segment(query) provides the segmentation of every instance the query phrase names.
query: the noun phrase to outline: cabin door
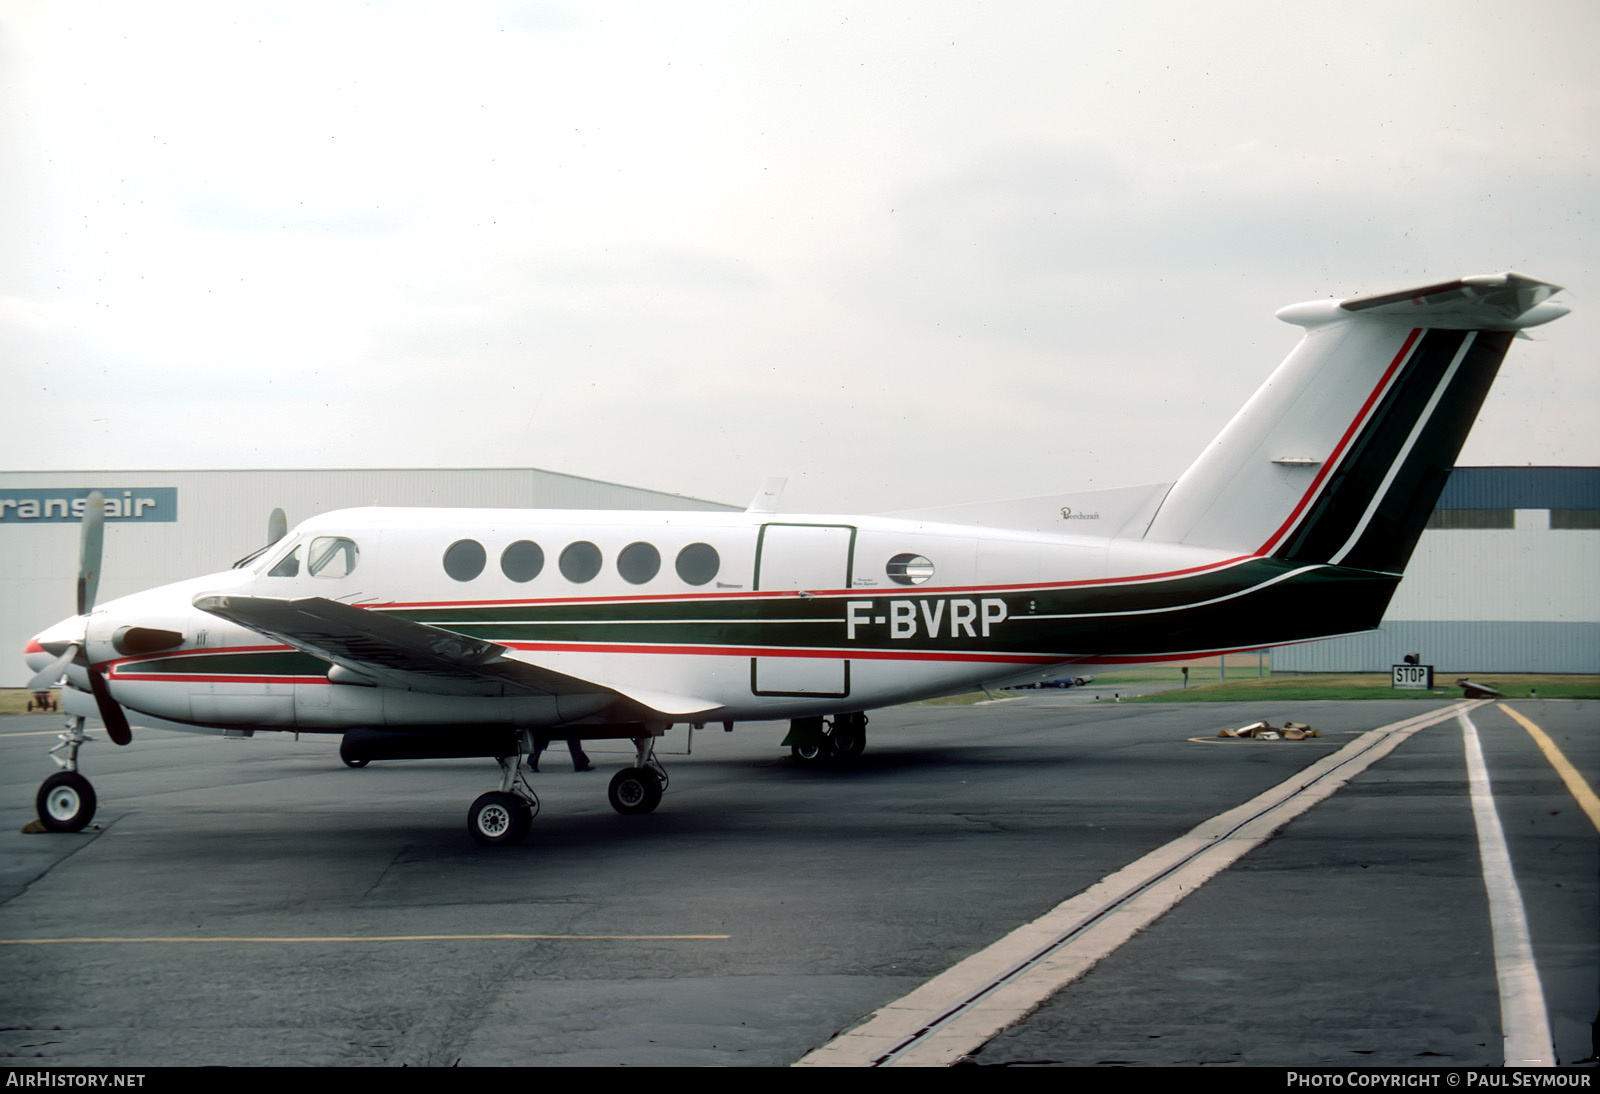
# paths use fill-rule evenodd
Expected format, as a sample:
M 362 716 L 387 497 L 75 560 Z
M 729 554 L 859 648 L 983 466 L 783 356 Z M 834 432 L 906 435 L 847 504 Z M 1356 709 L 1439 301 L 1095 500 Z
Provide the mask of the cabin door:
M 816 592 L 850 588 L 854 526 L 783 523 L 763 524 L 757 544 L 755 588 L 760 591 Z M 849 660 L 808 652 L 836 641 L 840 628 L 825 622 L 776 623 L 783 640 L 772 644 L 793 647 L 794 654 L 752 657 L 751 690 L 757 695 L 843 697 L 849 694 Z M 826 619 L 837 614 L 838 600 L 814 601 L 802 597 L 793 610 L 795 620 Z

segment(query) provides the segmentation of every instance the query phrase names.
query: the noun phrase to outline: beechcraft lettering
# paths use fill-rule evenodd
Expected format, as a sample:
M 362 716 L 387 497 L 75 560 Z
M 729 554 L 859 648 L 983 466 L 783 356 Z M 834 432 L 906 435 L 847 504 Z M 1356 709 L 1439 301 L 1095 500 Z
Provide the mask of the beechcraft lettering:
M 865 748 L 867 710 L 1018 681 L 1287 644 L 1377 628 L 1513 337 L 1566 313 L 1548 300 L 1558 287 L 1511 272 L 1288 307 L 1277 315 L 1307 332 L 1249 402 L 1181 476 L 1169 483 L 863 516 L 781 512 L 781 480 L 769 480 L 743 513 L 411 508 L 350 509 L 314 516 L 293 528 L 274 510 L 266 546 L 222 571 L 99 604 L 94 600 L 107 517 L 175 520 L 145 506 L 156 490 L 76 504 L 62 488 L 0 497 L 0 519 L 82 520 L 77 614 L 36 634 L 24 652 L 37 690 L 65 677 L 62 706 L 71 715 L 35 804 L 47 830 L 78 831 L 94 816 L 95 791 L 77 769 L 90 715 L 121 745 L 138 724 L 246 737 L 263 732 L 342 734 L 340 756 L 354 768 L 375 760 L 484 757 L 499 763 L 500 783 L 468 808 L 467 831 L 481 844 L 519 843 L 539 806 L 526 761 L 552 740 L 628 740 L 636 751 L 609 784 L 611 806 L 624 815 L 653 812 L 668 781 L 654 744 L 674 727 L 782 722 L 797 762 L 850 762 Z
M 1008 609 L 1004 600 L 996 598 L 925 598 L 914 601 L 898 599 L 885 602 L 869 600 L 850 601 L 847 605 L 847 640 L 855 641 L 859 628 L 888 626 L 891 640 L 906 640 L 916 638 L 936 639 L 947 635 L 952 638 L 990 637 L 992 627 L 1008 618 Z

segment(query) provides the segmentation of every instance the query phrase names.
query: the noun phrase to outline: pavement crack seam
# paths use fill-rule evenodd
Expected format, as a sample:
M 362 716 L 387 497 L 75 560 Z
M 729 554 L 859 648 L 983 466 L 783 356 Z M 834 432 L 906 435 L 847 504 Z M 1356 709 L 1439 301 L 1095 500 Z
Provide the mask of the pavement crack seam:
M 1037 1007 L 1042 1000 L 1072 982 L 1188 895 L 1389 753 L 1416 732 L 1483 704 L 1464 702 L 1375 729 L 1258 796 L 1200 824 L 1185 835 L 1116 872 L 878 1011 L 866 1022 L 802 1057 L 795 1066 L 945 1066 L 978 1048 Z

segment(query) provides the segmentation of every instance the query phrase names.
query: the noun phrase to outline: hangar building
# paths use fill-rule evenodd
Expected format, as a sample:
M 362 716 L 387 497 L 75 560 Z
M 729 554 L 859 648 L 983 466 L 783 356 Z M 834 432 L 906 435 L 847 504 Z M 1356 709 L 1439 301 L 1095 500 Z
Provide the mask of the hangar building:
M 78 531 L 70 502 L 98 488 L 109 502 L 100 600 L 227 567 L 265 542 L 268 516 L 274 507 L 285 509 L 290 524 L 328 510 L 365 505 L 463 506 L 665 510 L 732 510 L 740 507 L 533 469 L 387 469 L 376 470 L 0 472 L 0 682 L 0 686 L 21 687 L 29 677 L 20 653 L 31 634 L 73 613 Z M 1274 649 L 1273 669 L 1280 672 L 1383 672 L 1413 651 L 1444 672 L 1600 672 L 1600 467 L 1455 468 L 1379 631 Z
M 1274 672 L 1386 672 L 1411 652 L 1444 673 L 1600 673 L 1600 467 L 1465 467 L 1454 469 L 1378 631 L 1272 650 Z
M 0 669 L 0 686 L 21 687 L 30 678 L 21 653 L 32 634 L 74 613 L 79 524 L 70 502 L 98 489 L 108 501 L 99 601 L 223 569 L 265 543 L 271 510 L 283 508 L 291 527 L 301 520 L 335 509 L 372 505 L 661 510 L 728 510 L 740 507 L 534 469 L 385 469 L 381 470 L 245 470 L 0 472 Z

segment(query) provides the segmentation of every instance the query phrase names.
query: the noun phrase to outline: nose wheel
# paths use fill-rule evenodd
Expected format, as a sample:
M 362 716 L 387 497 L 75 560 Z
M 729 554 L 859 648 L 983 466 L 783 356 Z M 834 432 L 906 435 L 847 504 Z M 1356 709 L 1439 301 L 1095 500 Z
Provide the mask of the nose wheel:
M 50 751 L 53 759 L 62 769 L 42 782 L 36 797 L 37 818 L 46 830 L 54 832 L 74 832 L 82 830 L 91 822 L 97 807 L 97 797 L 90 782 L 77 771 L 78 751 L 88 740 L 83 716 L 68 719 L 66 730 L 58 736 L 58 745 Z
M 56 832 L 77 832 L 87 826 L 93 818 L 97 804 L 95 792 L 87 779 L 75 772 L 61 771 L 47 778 L 40 787 L 36 799 L 37 816 L 46 829 Z

